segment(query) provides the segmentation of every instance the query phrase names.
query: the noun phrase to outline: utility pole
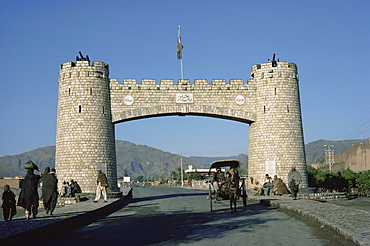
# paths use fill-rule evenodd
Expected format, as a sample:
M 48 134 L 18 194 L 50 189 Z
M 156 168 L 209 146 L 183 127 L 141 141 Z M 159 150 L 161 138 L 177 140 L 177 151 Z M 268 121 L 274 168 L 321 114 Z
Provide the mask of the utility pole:
M 180 155 L 180 167 L 181 171 L 180 169 L 181 173 L 181 185 L 183 188 L 184 184 L 183 177 L 183 173 L 182 158 L 182 152 Z
M 334 163 L 334 145 L 324 145 L 325 149 L 325 154 L 326 164 L 328 165 L 330 172 L 332 172 L 332 168 Z

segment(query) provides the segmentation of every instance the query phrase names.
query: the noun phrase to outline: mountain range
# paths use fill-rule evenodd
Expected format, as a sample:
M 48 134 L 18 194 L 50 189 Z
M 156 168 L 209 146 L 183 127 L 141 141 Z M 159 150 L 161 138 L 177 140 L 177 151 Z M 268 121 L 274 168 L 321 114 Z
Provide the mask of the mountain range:
M 127 175 L 133 178 L 140 176 L 147 176 L 153 178 L 160 176 L 168 176 L 173 172 L 177 172 L 180 167 L 180 158 L 182 158 L 183 168 L 187 169 L 190 164 L 195 168 L 208 168 L 211 163 L 216 160 L 235 159 L 239 160 L 245 166 L 247 162 L 247 155 L 241 154 L 236 156 L 216 157 L 200 157 L 198 156 L 184 157 L 144 145 L 137 145 L 127 141 L 116 140 L 117 172 L 118 178 Z M 26 173 L 22 166 L 22 164 L 30 160 L 37 164 L 42 172 L 46 166 L 54 167 L 55 163 L 55 146 L 49 146 L 40 148 L 17 155 L 7 156 L 0 157 L 0 178 L 7 177 L 22 176 Z M 359 144 L 361 141 L 369 144 L 369 139 L 364 140 L 346 140 L 338 141 L 320 140 L 309 143 L 305 145 L 307 164 L 316 163 L 321 158 L 325 155 L 325 149 L 324 145 L 333 145 L 335 153 L 340 153 L 344 152 L 353 144 Z

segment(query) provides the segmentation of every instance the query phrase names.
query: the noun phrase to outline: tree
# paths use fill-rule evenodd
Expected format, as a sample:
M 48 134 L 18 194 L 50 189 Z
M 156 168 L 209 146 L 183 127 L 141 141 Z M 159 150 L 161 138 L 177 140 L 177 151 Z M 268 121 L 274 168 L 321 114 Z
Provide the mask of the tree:
M 348 168 L 342 171 L 341 172 L 342 177 L 347 181 L 347 188 L 352 188 L 356 187 L 356 173 L 351 170 Z
M 344 170 L 337 173 L 333 173 L 327 170 L 325 171 L 319 170 L 309 167 L 308 170 L 308 178 L 309 186 L 318 188 L 331 189 L 335 189 L 340 191 L 349 189 L 353 188 L 366 189 L 370 189 L 370 170 L 368 171 L 357 173 L 349 169 Z
M 143 176 L 138 176 L 136 179 L 137 182 L 144 182 L 145 181 L 145 177 Z
M 188 179 L 197 180 L 201 180 L 203 176 L 202 177 L 201 173 L 197 172 L 192 172 L 194 173 L 187 173 L 187 177 Z
M 357 188 L 364 189 L 370 189 L 370 170 L 368 171 L 362 172 L 357 174 L 356 180 Z

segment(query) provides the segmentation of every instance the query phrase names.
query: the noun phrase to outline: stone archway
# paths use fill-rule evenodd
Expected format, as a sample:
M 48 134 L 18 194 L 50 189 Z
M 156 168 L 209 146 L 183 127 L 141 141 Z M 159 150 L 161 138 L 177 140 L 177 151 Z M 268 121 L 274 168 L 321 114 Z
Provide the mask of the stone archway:
M 288 170 L 294 165 L 303 175 L 303 187 L 307 187 L 307 176 L 303 137 L 297 68 L 294 63 L 280 62 L 268 62 L 252 66 L 250 74 L 251 78 L 246 82 L 240 79 L 234 79 L 227 82 L 223 80 L 213 80 L 209 83 L 203 79 L 195 80 L 193 84 L 188 80 L 179 80 L 176 85 L 173 80 L 162 80 L 158 83 L 151 79 L 144 79 L 139 83 L 134 79 L 125 79 L 121 85 L 117 79 L 109 79 L 109 66 L 102 62 L 77 61 L 76 63 L 68 62 L 61 65 L 59 80 L 58 118 L 57 127 L 56 166 L 59 171 L 59 177 L 67 180 L 71 178 L 79 180 L 83 188 L 89 192 L 94 192 L 96 172 L 97 167 L 104 166 L 114 190 L 118 189 L 116 182 L 117 177 L 114 140 L 114 124 L 126 121 L 144 118 L 172 115 L 193 115 L 214 117 L 238 121 L 250 124 L 249 132 L 249 175 L 261 181 L 267 171 L 271 175 L 277 174 L 286 181 Z

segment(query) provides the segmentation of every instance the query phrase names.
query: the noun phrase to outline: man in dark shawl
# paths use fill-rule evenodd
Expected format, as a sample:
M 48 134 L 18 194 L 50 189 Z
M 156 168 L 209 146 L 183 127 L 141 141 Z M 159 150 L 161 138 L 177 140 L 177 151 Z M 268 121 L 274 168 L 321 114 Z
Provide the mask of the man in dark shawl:
M 23 182 L 22 186 L 17 205 L 23 207 L 25 210 L 26 219 L 29 219 L 32 213 L 34 219 L 38 213 L 39 200 L 38 189 L 39 181 L 42 177 L 42 173 L 38 171 L 38 167 L 31 161 L 28 162 L 24 164 L 24 168 L 28 169 L 27 170 L 27 173 Z M 35 169 L 37 171 L 39 175 L 38 175 L 33 174 Z
M 10 187 L 7 183 L 4 187 L 4 191 L 2 195 L 2 199 L 3 203 L 2 204 L 4 220 L 7 221 L 11 221 L 13 216 L 17 213 L 16 210 L 16 204 L 15 197 L 16 197 L 13 191 L 10 190 Z
M 42 190 L 42 194 L 43 204 L 47 214 L 50 212 L 50 215 L 52 215 L 55 209 L 57 201 L 58 194 L 57 189 L 57 185 L 58 181 L 54 174 L 50 172 L 50 168 L 46 166 L 43 177 Z
M 291 171 L 291 173 L 288 173 L 288 182 L 290 190 L 295 201 L 296 199 L 297 201 L 297 196 L 299 189 L 299 184 L 301 183 L 302 179 L 300 174 L 296 169 L 294 166 Z
M 33 218 L 36 218 L 37 212 L 38 214 L 39 202 L 39 195 L 38 191 L 39 181 L 42 177 L 42 173 L 39 171 L 37 166 L 31 161 L 29 161 L 22 166 L 27 169 L 27 173 L 25 178 L 24 178 L 21 191 L 19 195 L 18 202 L 17 206 L 19 206 L 25 209 L 26 219 L 30 218 L 32 212 Z M 37 171 L 39 175 L 36 175 L 32 172 L 35 170 Z

